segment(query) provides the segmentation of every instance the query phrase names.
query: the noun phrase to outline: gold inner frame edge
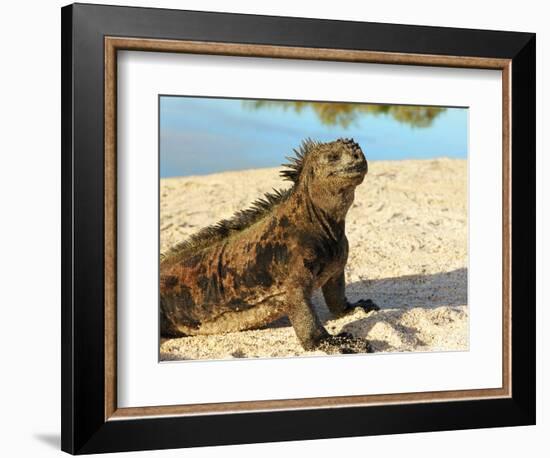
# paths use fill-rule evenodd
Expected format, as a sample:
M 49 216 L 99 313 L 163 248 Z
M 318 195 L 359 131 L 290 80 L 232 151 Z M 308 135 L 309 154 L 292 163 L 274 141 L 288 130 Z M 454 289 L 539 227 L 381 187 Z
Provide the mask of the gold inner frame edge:
M 511 194 L 511 59 L 379 52 L 371 51 L 244 44 L 117 37 L 104 37 L 104 167 L 105 263 L 104 267 L 105 281 L 104 287 L 105 299 L 105 351 L 104 412 L 106 421 L 125 420 L 147 417 L 204 415 L 283 410 L 338 408 L 388 404 L 472 400 L 511 397 Z M 502 300 L 503 323 L 502 336 L 502 387 L 498 388 L 348 396 L 196 404 L 118 408 L 117 402 L 116 271 L 116 257 L 117 235 L 116 219 L 117 197 L 116 160 L 117 50 L 254 57 L 346 62 L 489 69 L 500 70 L 502 74 L 502 221 L 503 239 L 502 252 L 503 258 L 502 273 L 503 277 Z

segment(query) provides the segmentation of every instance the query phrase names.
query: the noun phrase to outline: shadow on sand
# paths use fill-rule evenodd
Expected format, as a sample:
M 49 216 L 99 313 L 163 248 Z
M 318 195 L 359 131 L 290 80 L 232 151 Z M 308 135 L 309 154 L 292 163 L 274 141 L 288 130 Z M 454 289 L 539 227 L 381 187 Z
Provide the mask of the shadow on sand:
M 346 296 L 351 303 L 361 299 L 370 299 L 378 305 L 383 312 L 388 309 L 392 309 L 392 314 L 404 314 L 410 309 L 416 307 L 431 309 L 441 306 L 462 306 L 467 304 L 467 268 L 462 268 L 451 271 L 432 274 L 422 274 L 371 280 L 363 280 L 346 284 Z M 355 322 L 346 326 L 355 328 L 346 330 L 352 332 L 357 337 L 364 337 L 377 322 L 384 319 L 384 313 L 378 315 L 375 313 L 357 321 L 366 321 L 360 326 L 355 326 Z M 323 323 L 331 319 L 331 315 L 325 305 L 321 292 L 317 291 L 312 299 L 317 313 Z M 277 328 L 291 326 L 288 318 L 281 318 L 266 327 L 271 328 Z M 360 336 L 355 331 L 356 329 L 361 329 Z

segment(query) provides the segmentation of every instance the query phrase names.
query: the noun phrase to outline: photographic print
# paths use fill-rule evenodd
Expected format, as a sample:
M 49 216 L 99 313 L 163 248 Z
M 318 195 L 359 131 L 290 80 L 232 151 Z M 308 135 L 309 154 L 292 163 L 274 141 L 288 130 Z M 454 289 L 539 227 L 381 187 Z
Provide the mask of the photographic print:
M 528 33 L 79 4 L 62 8 L 61 163 L 61 446 L 67 453 L 82 454 L 527 425 L 536 424 L 535 197 L 536 147 L 535 98 L 536 36 Z
M 159 305 L 160 361 L 207 360 L 402 352 L 467 351 L 469 321 L 467 293 L 468 239 L 467 188 L 468 108 L 295 100 L 264 100 L 173 95 L 159 95 L 160 222 L 160 296 Z

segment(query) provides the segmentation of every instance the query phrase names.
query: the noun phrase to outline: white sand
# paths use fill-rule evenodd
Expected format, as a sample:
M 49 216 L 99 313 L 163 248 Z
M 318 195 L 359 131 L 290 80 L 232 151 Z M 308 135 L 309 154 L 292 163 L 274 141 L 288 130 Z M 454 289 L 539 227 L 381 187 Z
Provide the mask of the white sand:
M 346 228 L 350 249 L 346 273 L 347 296 L 350 301 L 370 298 L 383 309 L 366 315 L 361 309 L 340 319 L 331 319 L 319 291 L 314 295 L 314 303 L 329 332 L 337 333 L 343 330 L 370 340 L 375 352 L 468 350 L 467 272 L 467 166 L 465 160 L 438 159 L 434 160 L 369 162 L 369 172 L 363 184 L 357 188 L 355 201 L 348 214 Z M 161 180 L 161 252 L 204 227 L 233 214 L 269 190 L 289 185 L 278 177 L 278 168 L 223 173 Z M 161 344 L 161 360 L 191 359 L 218 359 L 238 357 L 281 357 L 316 353 L 303 351 L 288 321 L 284 319 L 265 329 L 214 336 L 202 336 L 165 340 Z

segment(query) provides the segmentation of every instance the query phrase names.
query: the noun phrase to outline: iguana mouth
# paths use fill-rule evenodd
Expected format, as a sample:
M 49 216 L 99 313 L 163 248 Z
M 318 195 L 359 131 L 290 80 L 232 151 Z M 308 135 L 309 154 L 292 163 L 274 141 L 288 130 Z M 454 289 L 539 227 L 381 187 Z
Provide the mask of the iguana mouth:
M 347 176 L 352 177 L 364 174 L 367 172 L 367 164 L 366 162 L 362 162 L 362 163 L 355 165 L 347 167 L 337 172 L 334 173 L 341 176 Z

